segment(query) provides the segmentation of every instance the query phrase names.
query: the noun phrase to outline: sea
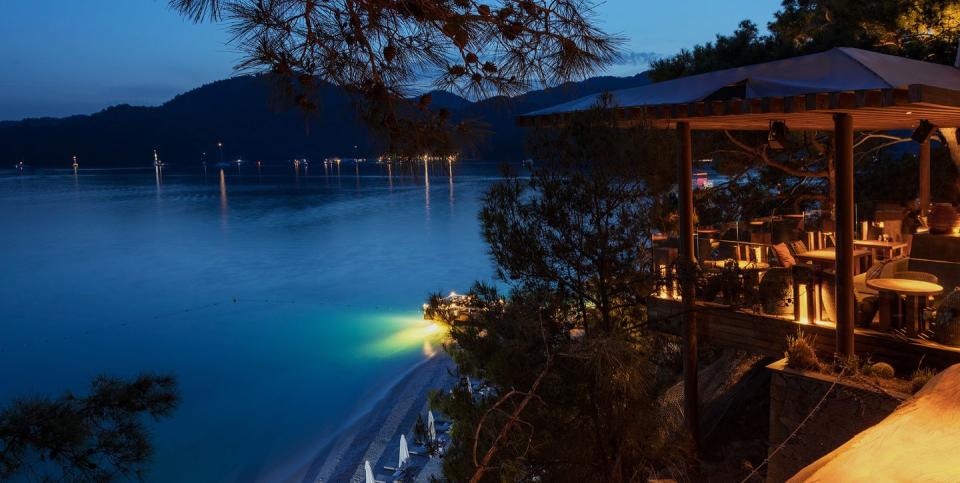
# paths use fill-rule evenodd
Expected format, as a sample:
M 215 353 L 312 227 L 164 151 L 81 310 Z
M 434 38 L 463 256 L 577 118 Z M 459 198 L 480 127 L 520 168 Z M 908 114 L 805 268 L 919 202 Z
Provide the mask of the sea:
M 501 178 L 503 163 L 474 161 L 399 163 L 345 160 L 294 165 L 288 162 L 210 166 L 168 164 L 159 171 L 150 166 L 125 169 L 0 170 L 0 405 L 24 397 L 55 397 L 68 391 L 82 396 L 96 375 L 131 377 L 145 372 L 175 375 L 182 401 L 171 417 L 148 423 L 155 450 L 145 480 L 159 482 L 251 482 L 318 450 L 380 399 L 404 373 L 440 349 L 440 331 L 422 317 L 421 305 L 430 294 L 466 290 L 476 280 L 492 281 L 494 269 L 483 242 L 478 219 L 484 193 Z

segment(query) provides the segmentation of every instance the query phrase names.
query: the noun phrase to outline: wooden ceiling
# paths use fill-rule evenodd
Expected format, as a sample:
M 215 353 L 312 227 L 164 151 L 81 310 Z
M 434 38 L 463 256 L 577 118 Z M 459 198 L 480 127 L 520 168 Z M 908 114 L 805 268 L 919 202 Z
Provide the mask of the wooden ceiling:
M 790 130 L 833 130 L 833 113 L 849 113 L 853 116 L 855 130 L 899 130 L 916 128 L 920 121 L 925 119 L 939 127 L 960 127 L 960 92 L 926 85 L 912 85 L 907 88 L 863 90 L 753 99 L 735 99 L 699 102 L 684 104 L 615 108 L 616 114 L 624 126 L 648 123 L 655 128 L 674 128 L 679 121 L 688 122 L 694 130 L 750 130 L 767 131 L 772 121 L 780 120 L 785 121 Z M 520 116 L 517 123 L 522 126 L 555 126 L 564 124 L 575 112 L 537 116 Z

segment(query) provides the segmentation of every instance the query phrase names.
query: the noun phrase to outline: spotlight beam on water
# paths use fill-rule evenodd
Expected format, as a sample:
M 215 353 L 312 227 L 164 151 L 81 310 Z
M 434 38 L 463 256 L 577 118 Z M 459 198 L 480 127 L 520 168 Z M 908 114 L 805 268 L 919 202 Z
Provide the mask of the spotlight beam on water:
M 437 353 L 436 346 L 440 344 L 447 335 L 448 330 L 435 323 L 418 317 L 396 316 L 389 319 L 400 326 L 395 332 L 375 342 L 368 347 L 368 353 L 373 356 L 380 357 L 388 357 L 399 352 L 409 351 L 421 346 L 424 356 L 431 357 Z

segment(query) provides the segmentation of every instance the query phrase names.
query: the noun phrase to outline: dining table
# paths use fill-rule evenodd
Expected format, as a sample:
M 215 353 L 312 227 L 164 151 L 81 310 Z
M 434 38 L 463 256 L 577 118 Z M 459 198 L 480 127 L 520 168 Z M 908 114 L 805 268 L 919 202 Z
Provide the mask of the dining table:
M 905 329 L 908 337 L 916 337 L 920 330 L 924 328 L 924 320 L 923 313 L 928 297 L 942 293 L 944 289 L 940 284 L 916 280 L 899 278 L 874 278 L 866 281 L 868 287 L 878 291 L 879 297 L 879 306 L 880 330 L 888 331 L 892 328 L 898 328 L 902 325 Z M 901 303 L 901 296 L 906 299 L 906 311 Z
M 904 256 L 908 244 L 904 242 L 900 242 L 876 240 L 855 240 L 853 243 L 854 246 L 869 250 L 873 252 L 873 258 L 877 260 L 899 258 Z
M 797 254 L 795 257 L 801 261 L 810 262 L 825 268 L 831 268 L 835 267 L 836 261 L 836 251 L 834 247 L 821 249 L 811 250 Z M 866 249 L 854 249 L 853 251 L 855 276 L 867 270 L 871 263 L 871 251 Z

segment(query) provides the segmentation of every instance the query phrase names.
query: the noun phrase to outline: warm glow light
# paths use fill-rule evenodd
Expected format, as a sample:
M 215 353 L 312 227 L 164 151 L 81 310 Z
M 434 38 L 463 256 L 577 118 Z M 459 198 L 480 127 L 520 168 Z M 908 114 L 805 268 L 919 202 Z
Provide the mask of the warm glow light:
M 390 317 L 388 322 L 401 325 L 397 331 L 390 335 L 373 343 L 367 350 L 373 355 L 380 357 L 388 357 L 400 352 L 409 351 L 421 346 L 424 355 L 429 357 L 435 354 L 438 350 L 435 345 L 441 343 L 447 334 L 447 329 L 439 324 L 416 317 Z

